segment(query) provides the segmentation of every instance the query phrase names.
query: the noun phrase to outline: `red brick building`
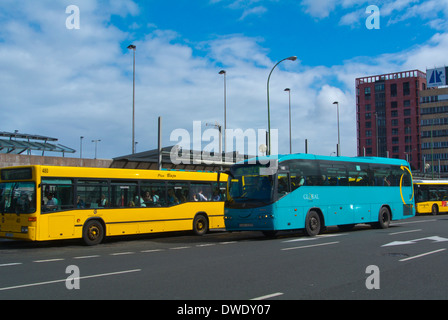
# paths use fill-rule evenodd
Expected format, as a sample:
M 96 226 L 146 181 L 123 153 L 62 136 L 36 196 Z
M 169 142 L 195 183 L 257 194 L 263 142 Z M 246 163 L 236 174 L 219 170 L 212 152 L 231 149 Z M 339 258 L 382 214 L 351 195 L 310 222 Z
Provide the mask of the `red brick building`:
M 426 74 L 418 70 L 413 70 L 386 74 L 356 78 L 357 128 L 357 142 L 358 156 L 375 156 L 405 159 L 410 162 L 413 169 L 419 170 L 421 166 L 420 131 L 419 91 L 426 89 Z

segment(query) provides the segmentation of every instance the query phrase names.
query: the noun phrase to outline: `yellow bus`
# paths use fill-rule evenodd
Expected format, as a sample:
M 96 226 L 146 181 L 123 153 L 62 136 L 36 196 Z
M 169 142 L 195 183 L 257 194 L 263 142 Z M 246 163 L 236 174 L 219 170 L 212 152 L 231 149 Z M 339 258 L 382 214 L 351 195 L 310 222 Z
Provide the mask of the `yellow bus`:
M 61 167 L 49 166 L 24 166 L 0 169 L 0 238 L 39 241 L 82 238 L 87 245 L 95 245 L 101 243 L 106 236 L 110 236 L 191 230 L 202 236 L 210 229 L 224 228 L 223 216 L 225 191 L 227 175 L 222 175 L 218 185 L 217 173 L 170 171 L 97 168 Z
M 448 180 L 414 180 L 414 188 L 416 207 L 416 214 L 430 214 L 436 215 L 442 213 L 448 212 Z

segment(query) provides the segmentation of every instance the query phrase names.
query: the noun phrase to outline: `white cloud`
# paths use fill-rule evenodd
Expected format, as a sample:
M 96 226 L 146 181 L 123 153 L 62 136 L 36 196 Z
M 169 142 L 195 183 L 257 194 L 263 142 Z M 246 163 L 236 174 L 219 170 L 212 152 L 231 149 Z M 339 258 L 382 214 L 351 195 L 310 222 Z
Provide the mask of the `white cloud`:
M 302 0 L 301 3 L 305 8 L 305 12 L 316 18 L 325 18 L 329 16 L 330 12 L 334 10 L 336 6 L 338 1 L 336 0 Z
M 260 16 L 267 12 L 267 8 L 263 6 L 256 6 L 256 7 L 245 9 L 241 17 L 240 16 L 240 20 L 244 20 L 247 16 L 253 15 Z

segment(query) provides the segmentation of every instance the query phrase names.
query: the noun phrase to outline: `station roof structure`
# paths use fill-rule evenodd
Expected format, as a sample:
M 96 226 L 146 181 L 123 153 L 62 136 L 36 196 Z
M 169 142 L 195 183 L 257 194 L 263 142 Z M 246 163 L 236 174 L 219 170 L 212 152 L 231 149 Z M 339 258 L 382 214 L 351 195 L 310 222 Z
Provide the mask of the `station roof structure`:
M 221 157 L 217 154 L 204 155 L 201 151 L 191 150 L 184 150 L 176 146 L 174 146 L 161 148 L 162 164 L 163 169 L 178 170 L 203 171 L 217 171 L 223 168 L 228 168 L 235 163 L 244 159 L 250 158 L 253 156 L 242 155 L 237 152 L 223 153 Z M 158 163 L 159 153 L 157 148 L 153 150 L 137 153 L 114 158 L 111 167 L 116 168 L 146 169 L 155 170 L 158 168 Z
M 27 151 L 29 155 L 33 151 L 41 151 L 43 156 L 47 152 L 71 153 L 75 153 L 77 151 L 73 149 L 60 144 L 53 143 L 59 140 L 58 139 L 39 135 L 28 134 L 15 132 L 13 133 L 0 131 L 0 153 L 15 154 L 22 154 Z

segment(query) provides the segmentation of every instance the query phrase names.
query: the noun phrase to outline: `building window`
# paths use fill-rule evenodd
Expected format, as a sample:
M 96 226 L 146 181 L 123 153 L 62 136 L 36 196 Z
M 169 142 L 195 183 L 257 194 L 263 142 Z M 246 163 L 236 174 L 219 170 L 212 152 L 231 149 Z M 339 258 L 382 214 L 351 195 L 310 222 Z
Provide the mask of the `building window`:
M 365 91 L 365 98 L 366 100 L 370 100 L 371 94 L 371 89 L 370 87 L 366 87 L 364 91 Z
M 391 84 L 390 87 L 391 93 L 391 97 L 396 97 L 397 95 L 397 84 Z
M 410 95 L 410 89 L 409 82 L 403 82 L 403 95 Z

